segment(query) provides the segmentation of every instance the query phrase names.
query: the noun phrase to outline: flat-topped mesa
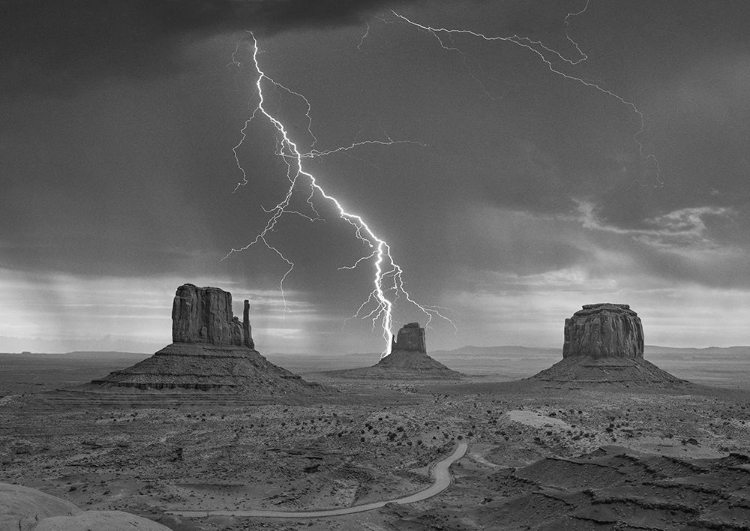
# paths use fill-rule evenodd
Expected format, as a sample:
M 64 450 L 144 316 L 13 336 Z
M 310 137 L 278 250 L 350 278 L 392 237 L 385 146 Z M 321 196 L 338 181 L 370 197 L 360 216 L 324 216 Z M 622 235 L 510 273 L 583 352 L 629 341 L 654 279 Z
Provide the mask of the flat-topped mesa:
M 426 354 L 425 328 L 420 327 L 419 323 L 415 322 L 404 325 L 399 331 L 397 335 L 392 342 L 391 352 L 398 351 L 412 351 Z
M 689 384 L 644 359 L 644 335 L 640 318 L 627 304 L 588 304 L 565 321 L 563 359 L 530 378 L 554 383 L 558 385 L 606 385 L 671 387 Z
M 583 356 L 593 358 L 619 358 L 642 359 L 644 350 L 644 335 L 641 320 L 633 310 L 626 304 L 599 303 L 586 305 L 571 317 L 565 320 L 563 358 Z
M 243 322 L 233 315 L 231 293 L 212 287 L 199 288 L 192 284 L 184 284 L 177 289 L 173 302 L 172 317 L 172 343 L 193 343 L 208 344 L 218 346 L 242 346 L 250 348 L 254 348 L 249 321 L 249 301 L 244 301 Z

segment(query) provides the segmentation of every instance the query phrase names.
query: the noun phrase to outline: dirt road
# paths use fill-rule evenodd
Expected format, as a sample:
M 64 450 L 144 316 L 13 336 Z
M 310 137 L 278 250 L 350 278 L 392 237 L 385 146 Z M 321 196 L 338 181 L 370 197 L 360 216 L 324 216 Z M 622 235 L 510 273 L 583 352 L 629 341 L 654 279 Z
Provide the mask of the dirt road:
M 451 479 L 449 469 L 452 463 L 464 456 L 468 447 L 467 442 L 461 442 L 450 456 L 436 463 L 432 469 L 432 473 L 434 480 L 432 485 L 426 489 L 409 496 L 405 497 L 344 508 L 313 511 L 284 511 L 262 510 L 207 510 L 169 511 L 169 514 L 191 517 L 210 516 L 266 517 L 275 518 L 306 518 L 336 516 L 368 511 L 382 507 L 389 503 L 406 504 L 424 500 L 434 496 L 446 489 L 450 485 Z

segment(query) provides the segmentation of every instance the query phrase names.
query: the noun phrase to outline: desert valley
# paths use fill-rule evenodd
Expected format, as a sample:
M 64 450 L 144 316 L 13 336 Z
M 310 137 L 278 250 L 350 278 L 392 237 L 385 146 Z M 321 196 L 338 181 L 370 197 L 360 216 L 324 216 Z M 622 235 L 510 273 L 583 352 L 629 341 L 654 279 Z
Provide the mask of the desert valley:
M 173 343 L 150 358 L 125 353 L 1 354 L 0 453 L 4 529 L 163 529 L 186 530 L 289 529 L 391 530 L 568 529 L 747 529 L 750 525 L 750 405 L 747 348 L 700 350 L 645 347 L 652 364 L 644 360 L 643 329 L 635 312 L 623 305 L 588 305 L 566 321 L 563 353 L 552 349 L 478 348 L 428 354 L 426 332 L 416 322 L 401 328 L 389 356 L 374 365 L 372 356 L 328 357 L 261 356 L 253 347 L 247 311 L 242 322 L 232 316 L 230 293 L 187 285 L 179 287 L 173 309 Z M 451 482 L 426 499 L 406 499 L 438 484 L 436 465 L 460 450 L 449 463 Z M 370 505 L 379 505 L 371 510 L 340 515 L 300 514 Z
M 659 531 L 750 530 L 750 156 L 750 0 L 385 1 L 381 0 L 11 0 L 0 3 L 0 504 L 0 531 L 434 531 Z

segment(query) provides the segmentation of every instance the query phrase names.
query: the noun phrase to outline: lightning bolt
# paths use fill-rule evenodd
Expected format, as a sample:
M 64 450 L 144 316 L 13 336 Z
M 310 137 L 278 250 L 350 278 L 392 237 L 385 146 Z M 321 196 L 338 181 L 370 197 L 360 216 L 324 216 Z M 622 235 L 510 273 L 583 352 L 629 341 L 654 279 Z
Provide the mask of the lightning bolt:
M 370 31 L 370 27 L 369 22 L 365 22 L 366 26 L 366 30 L 364 34 L 363 34 L 357 47 L 360 51 L 361 50 L 365 40 L 368 36 Z
M 566 28 L 566 38 L 575 48 L 579 55 L 577 59 L 572 59 L 549 47 L 540 41 L 516 35 L 506 36 L 489 36 L 483 33 L 465 29 L 453 29 L 441 27 L 434 27 L 416 22 L 395 11 L 391 10 L 394 16 L 406 23 L 428 33 L 434 37 L 443 49 L 459 53 L 462 57 L 464 64 L 468 69 L 467 56 L 452 41 L 454 36 L 462 35 L 484 40 L 488 42 L 502 42 L 509 43 L 527 50 L 538 57 L 552 73 L 568 80 L 596 90 L 616 100 L 621 104 L 630 108 L 639 119 L 640 127 L 633 137 L 637 145 L 641 160 L 652 163 L 655 169 L 655 188 L 663 187 L 664 183 L 660 177 L 660 170 L 658 160 L 654 154 L 646 154 L 644 146 L 640 139 L 646 128 L 645 114 L 634 103 L 599 84 L 562 71 L 554 66 L 553 61 L 561 61 L 570 66 L 578 65 L 588 58 L 574 39 L 570 37 L 569 30 L 570 18 L 583 14 L 589 8 L 590 0 L 587 0 L 585 5 L 579 12 L 571 12 L 567 14 L 564 21 Z M 470 75 L 478 82 L 483 91 L 487 93 L 485 87 L 470 71 Z M 447 45 L 443 38 L 451 39 L 451 44 Z
M 257 40 L 252 32 L 248 32 L 252 45 L 252 61 L 257 77 L 255 84 L 258 100 L 257 105 L 242 127 L 240 140 L 233 150 L 235 161 L 242 174 L 242 180 L 238 182 L 235 191 L 248 183 L 247 174 L 239 159 L 238 151 L 245 142 L 249 125 L 257 116 L 262 116 L 275 128 L 278 135 L 276 153 L 287 164 L 286 176 L 289 186 L 283 198 L 271 209 L 263 209 L 270 214 L 263 229 L 250 243 L 237 249 L 232 248 L 223 259 L 261 243 L 287 264 L 288 268 L 280 280 L 280 288 L 286 309 L 283 284 L 294 268 L 294 263 L 285 256 L 282 251 L 268 240 L 269 232 L 274 231 L 280 219 L 286 214 L 298 215 L 312 222 L 321 219 L 314 205 L 316 195 L 334 205 L 340 218 L 352 226 L 356 238 L 370 250 L 350 266 L 343 266 L 338 269 L 353 269 L 367 261 L 373 260 L 373 289 L 352 317 L 372 320 L 373 330 L 380 325 L 386 346 L 381 357 L 387 356 L 390 352 L 393 336 L 392 328 L 394 303 L 402 296 L 427 316 L 427 326 L 435 316 L 444 319 L 455 326 L 452 321 L 440 313 L 440 307 L 423 305 L 415 301 L 405 289 L 402 269 L 395 261 L 388 243 L 376 235 L 360 215 L 350 212 L 334 197 L 325 192 L 313 174 L 305 170 L 303 160 L 344 152 L 366 145 L 389 145 L 405 143 L 420 144 L 412 141 L 394 140 L 386 135 L 387 140 L 364 140 L 330 150 L 317 150 L 313 148 L 316 140 L 312 132 L 311 107 L 309 100 L 303 95 L 277 82 L 263 71 L 258 60 L 259 49 Z M 301 99 L 305 102 L 308 132 L 313 139 L 309 151 L 301 151 L 297 143 L 292 140 L 284 124 L 265 107 L 264 85 L 273 86 Z M 315 217 L 289 208 L 298 183 L 305 184 L 309 190 L 306 201 Z M 242 66 L 236 57 L 241 43 L 246 39 L 239 39 L 230 65 Z

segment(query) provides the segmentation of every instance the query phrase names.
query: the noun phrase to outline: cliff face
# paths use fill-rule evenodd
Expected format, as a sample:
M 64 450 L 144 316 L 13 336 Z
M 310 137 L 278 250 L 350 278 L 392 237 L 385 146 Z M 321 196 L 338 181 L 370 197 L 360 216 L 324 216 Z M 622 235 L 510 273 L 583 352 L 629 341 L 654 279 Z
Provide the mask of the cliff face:
M 254 349 L 254 344 L 250 333 L 249 314 L 249 302 L 245 300 L 244 313 L 244 322 L 240 322 L 238 318 L 233 316 L 231 293 L 212 287 L 199 288 L 191 284 L 184 284 L 178 288 L 173 302 L 172 317 L 172 343 L 198 343 L 219 346 L 245 346 Z
M 269 362 L 254 349 L 249 320 L 249 301 L 244 301 L 243 322 L 233 315 L 231 294 L 218 288 L 210 287 L 199 288 L 191 284 L 179 286 L 173 301 L 172 318 L 173 342 L 150 357 L 128 368 L 113 372 L 104 378 L 92 381 L 90 385 L 96 389 L 125 388 L 147 390 L 192 390 L 240 393 L 244 396 L 264 397 L 263 400 L 275 400 L 279 397 L 289 400 L 306 397 L 334 394 L 332 389 L 307 382 L 290 372 Z
M 634 385 L 665 387 L 681 386 L 688 383 L 662 370 L 644 359 L 644 335 L 640 318 L 628 305 L 603 303 L 587 305 L 565 321 L 563 359 L 551 367 L 535 375 L 531 379 L 579 385 L 621 385 L 627 387 Z
M 637 314 L 625 304 L 605 304 L 584 305 L 582 310 L 578 311 L 570 318 L 565 320 L 563 358 L 578 356 L 585 356 L 593 358 L 620 358 L 643 359 L 644 337 L 641 321 Z
M 410 351 L 426 353 L 425 329 L 419 326 L 417 322 L 407 324 L 400 329 L 392 345 L 391 352 L 400 351 Z

